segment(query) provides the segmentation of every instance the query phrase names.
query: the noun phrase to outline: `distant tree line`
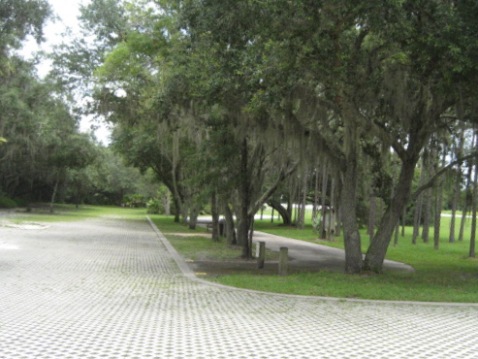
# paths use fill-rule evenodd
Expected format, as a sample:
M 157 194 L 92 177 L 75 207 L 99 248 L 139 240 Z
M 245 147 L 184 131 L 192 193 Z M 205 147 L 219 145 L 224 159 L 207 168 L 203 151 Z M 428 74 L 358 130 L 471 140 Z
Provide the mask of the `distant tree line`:
M 28 36 L 32 36 L 40 43 L 43 39 L 42 27 L 52 13 L 47 1 L 7 0 L 0 2 L 0 207 L 11 207 L 19 205 L 31 208 L 32 204 L 39 202 L 53 203 L 59 201 L 66 201 L 74 203 L 122 204 L 124 195 L 137 192 L 150 193 L 145 187 L 148 181 L 144 181 L 138 170 L 129 169 L 118 156 L 109 149 L 104 148 L 93 141 L 90 135 L 78 132 L 79 119 L 73 108 L 74 100 L 71 92 L 60 77 L 51 75 L 41 80 L 36 73 L 36 59 L 29 61 L 21 57 L 18 51 Z

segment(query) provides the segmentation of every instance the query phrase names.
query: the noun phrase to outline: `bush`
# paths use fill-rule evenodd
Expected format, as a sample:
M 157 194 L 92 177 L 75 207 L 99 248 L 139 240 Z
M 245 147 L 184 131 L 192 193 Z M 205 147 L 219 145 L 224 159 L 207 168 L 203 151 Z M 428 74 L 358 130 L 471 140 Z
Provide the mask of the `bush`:
M 160 200 L 155 198 L 156 199 L 151 199 L 147 202 L 146 207 L 147 205 L 147 213 L 150 214 L 162 214 L 164 211 L 163 205 L 162 205 Z
M 28 206 L 30 202 L 26 199 L 20 198 L 15 198 L 14 200 L 16 204 L 17 207 L 21 207 L 21 208 L 25 207 L 29 207 Z
M 6 208 L 8 209 L 17 207 L 17 203 L 13 200 L 7 197 L 1 196 L 0 197 L 0 208 Z
M 125 195 L 123 199 L 123 204 L 127 207 L 136 208 L 145 207 L 146 205 L 144 196 L 140 194 L 128 194 L 130 195 Z

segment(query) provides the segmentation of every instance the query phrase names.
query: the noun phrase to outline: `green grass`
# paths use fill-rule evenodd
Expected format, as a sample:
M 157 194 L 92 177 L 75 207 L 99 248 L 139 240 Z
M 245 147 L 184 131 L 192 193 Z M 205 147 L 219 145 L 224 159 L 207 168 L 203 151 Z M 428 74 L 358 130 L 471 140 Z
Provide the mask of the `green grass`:
M 28 212 L 24 209 L 17 210 L 10 216 L 6 219 L 16 224 L 37 222 L 40 223 L 78 221 L 98 217 L 106 217 L 134 219 L 139 219 L 144 220 L 146 212 L 146 209 L 125 208 L 109 206 L 80 206 L 77 208 L 73 205 L 57 204 L 54 208 L 54 213 L 50 213 L 48 205 L 34 207 L 32 212 Z
M 235 260 L 240 258 L 242 253 L 242 248 L 238 246 L 234 246 L 227 243 L 223 238 L 218 242 L 211 241 L 211 234 L 204 227 L 198 227 L 194 230 L 189 229 L 188 226 L 178 223 L 174 223 L 171 217 L 166 216 L 150 215 L 150 217 L 175 248 L 187 260 L 207 260 L 220 261 Z M 266 259 L 271 260 L 276 260 L 279 254 L 271 251 L 266 251 Z
M 232 258 L 237 255 L 235 248 L 228 248 L 224 242 L 219 242 L 213 243 L 210 237 L 208 238 L 203 236 L 208 233 L 205 228 L 198 227 L 196 230 L 189 229 L 188 226 L 178 223 L 174 223 L 171 217 L 152 215 L 150 217 L 165 235 L 173 246 L 188 260 L 197 260 L 205 258 L 214 258 L 218 260 L 223 260 Z
M 366 276 L 353 276 L 323 271 L 319 273 L 308 273 L 294 274 L 286 277 L 270 276 L 231 275 L 218 277 L 217 281 L 223 284 L 244 288 L 280 293 L 348 298 L 409 301 L 444 302 L 462 302 L 477 303 L 478 281 L 476 277 L 469 277 L 465 280 L 463 276 L 451 281 L 444 278 L 438 273 L 418 273 L 411 275 L 390 274 Z
M 217 276 L 210 279 L 223 284 L 238 287 L 279 293 L 350 298 L 386 300 L 413 301 L 478 303 L 478 259 L 467 258 L 469 246 L 468 239 L 462 242 L 448 243 L 449 219 L 443 218 L 439 251 L 433 248 L 433 229 L 430 230 L 430 243 L 424 243 L 420 238 L 415 246 L 411 244 L 412 229 L 407 227 L 404 238 L 400 236 L 397 246 L 390 245 L 386 258 L 409 264 L 415 268 L 415 273 L 392 272 L 388 271 L 381 275 L 370 274 L 358 275 L 347 275 L 340 273 L 325 271 L 317 273 L 304 272 L 282 277 L 275 275 L 248 274 L 240 273 Z M 286 227 L 265 220 L 256 222 L 254 229 L 278 235 L 343 248 L 342 238 L 338 238 L 333 242 L 319 241 L 310 224 L 308 224 L 303 231 L 293 227 Z M 199 239 L 192 247 L 192 242 L 196 242 L 196 238 L 179 241 L 171 236 L 167 236 L 175 247 L 188 258 L 194 259 L 193 253 L 201 252 L 201 256 L 210 251 L 212 257 L 216 256 L 217 246 L 221 247 L 220 251 L 226 250 L 223 244 L 215 244 L 209 239 Z M 363 250 L 366 250 L 369 240 L 364 230 L 361 232 Z M 218 256 L 226 259 L 228 255 L 221 252 Z M 163 221 L 158 221 L 158 227 L 162 230 Z M 471 223 L 467 223 L 467 234 Z

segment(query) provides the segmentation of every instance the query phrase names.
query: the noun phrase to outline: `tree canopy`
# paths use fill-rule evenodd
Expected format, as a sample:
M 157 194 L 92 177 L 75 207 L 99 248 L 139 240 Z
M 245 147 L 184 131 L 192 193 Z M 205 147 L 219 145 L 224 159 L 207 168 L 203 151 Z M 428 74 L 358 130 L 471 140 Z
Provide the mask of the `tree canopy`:
M 172 194 L 177 221 L 181 218 L 193 227 L 198 214 L 209 202 L 215 219 L 220 211 L 228 222 L 228 239 L 242 244 L 244 257 L 250 257 L 254 214 L 266 203 L 273 204 L 289 222 L 292 202 L 306 202 L 313 195 L 316 209 L 320 201 L 324 217 L 326 206 L 333 207 L 343 230 L 347 273 L 381 272 L 384 259 L 399 221 L 405 222 L 408 210 L 421 210 L 431 205 L 429 188 L 443 188 L 442 174 L 455 172 L 459 181 L 465 178 L 464 163 L 473 171 L 474 147 L 466 140 L 475 129 L 478 32 L 476 21 L 478 6 L 475 1 L 437 1 L 388 0 L 383 2 L 357 1 L 267 0 L 263 1 L 155 0 L 98 0 L 82 7 L 81 18 L 85 36 L 94 37 L 90 42 L 78 39 L 63 47 L 55 56 L 55 74 L 63 85 L 76 86 L 88 82 L 89 113 L 104 117 L 114 125 L 112 147 L 130 163 L 143 171 L 152 171 Z M 34 17 L 23 25 L 9 14 L 4 23 L 20 41 L 29 32 L 41 37 L 41 30 Z M 371 238 L 364 258 L 359 228 L 368 216 Z M 15 100 L 4 104 L 13 113 L 30 116 L 23 102 Z M 68 157 L 51 163 L 75 163 L 75 156 L 59 151 Z M 375 198 L 385 205 L 381 213 L 373 212 Z M 5 92 L 5 99 L 20 97 L 10 86 Z M 19 5 L 34 3 L 47 13 L 43 3 L 23 1 Z M 460 188 L 455 187 L 454 197 L 459 198 Z

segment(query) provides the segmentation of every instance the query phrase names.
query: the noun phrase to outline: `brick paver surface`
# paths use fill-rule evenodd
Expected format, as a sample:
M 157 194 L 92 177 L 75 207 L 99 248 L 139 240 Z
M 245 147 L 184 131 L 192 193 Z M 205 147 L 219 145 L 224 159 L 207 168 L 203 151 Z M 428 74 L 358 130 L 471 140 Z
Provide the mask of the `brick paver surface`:
M 206 284 L 183 275 L 160 235 L 146 222 L 130 222 L 117 219 L 105 219 L 71 223 L 54 224 L 43 230 L 0 227 L 0 358 L 16 359 L 25 358 L 205 358 L 331 358 L 441 358 L 445 359 L 478 358 L 478 307 L 471 305 L 458 306 L 341 301 L 267 294 L 232 289 Z

